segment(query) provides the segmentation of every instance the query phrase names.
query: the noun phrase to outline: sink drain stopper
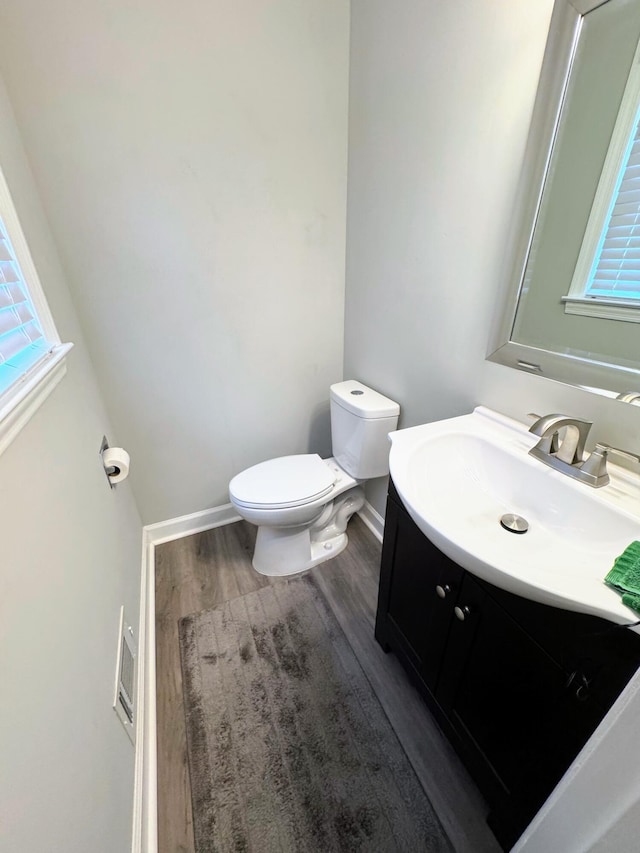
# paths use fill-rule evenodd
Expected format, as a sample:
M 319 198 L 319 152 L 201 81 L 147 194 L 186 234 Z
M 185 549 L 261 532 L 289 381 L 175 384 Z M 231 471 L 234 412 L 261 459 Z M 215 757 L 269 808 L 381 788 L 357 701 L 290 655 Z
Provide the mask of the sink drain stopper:
M 523 534 L 527 532 L 529 528 L 529 524 L 527 520 L 521 516 L 511 513 L 507 513 L 500 518 L 500 524 L 507 531 L 518 534 Z

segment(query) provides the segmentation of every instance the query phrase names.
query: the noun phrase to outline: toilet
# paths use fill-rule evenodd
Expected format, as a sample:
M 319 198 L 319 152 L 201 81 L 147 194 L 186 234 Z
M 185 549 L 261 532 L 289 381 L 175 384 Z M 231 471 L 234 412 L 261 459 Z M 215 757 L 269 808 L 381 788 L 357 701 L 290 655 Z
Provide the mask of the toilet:
M 396 429 L 399 413 L 398 404 L 355 380 L 348 380 L 330 386 L 331 429 L 333 457 L 324 460 L 318 454 L 301 454 L 276 458 L 257 464 L 236 475 L 229 484 L 230 500 L 240 516 L 259 527 L 252 564 L 260 574 L 275 576 L 289 575 L 304 571 L 339 554 L 348 544 L 346 529 L 350 517 L 364 505 L 364 480 L 388 475 L 389 432 Z

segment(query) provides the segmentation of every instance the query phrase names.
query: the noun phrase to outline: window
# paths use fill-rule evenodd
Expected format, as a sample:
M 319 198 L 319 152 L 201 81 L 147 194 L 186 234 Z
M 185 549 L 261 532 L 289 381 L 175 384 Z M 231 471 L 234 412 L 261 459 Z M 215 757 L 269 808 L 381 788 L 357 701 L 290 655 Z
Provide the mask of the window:
M 0 453 L 49 394 L 64 374 L 64 357 L 73 345 L 61 343 L 50 313 L 4 177 L 0 170 Z
M 30 297 L 23 275 L 8 237 L 6 227 L 0 218 L 0 396 L 9 390 L 20 378 L 45 357 L 52 347 L 52 343 L 46 339 Z
M 640 46 L 634 58 L 584 237 L 569 293 L 564 299 L 566 313 L 579 314 L 640 323 L 640 80 Z

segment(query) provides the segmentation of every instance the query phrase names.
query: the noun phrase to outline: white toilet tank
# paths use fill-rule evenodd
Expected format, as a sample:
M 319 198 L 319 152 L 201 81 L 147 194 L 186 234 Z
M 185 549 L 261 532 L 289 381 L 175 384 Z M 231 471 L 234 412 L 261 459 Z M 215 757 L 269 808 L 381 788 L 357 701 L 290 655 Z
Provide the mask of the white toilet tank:
M 390 447 L 387 433 L 396 429 L 399 415 L 399 404 L 353 379 L 334 384 L 330 388 L 332 447 L 333 456 L 341 467 L 355 479 L 368 479 L 384 476 L 389 473 L 388 461 Z

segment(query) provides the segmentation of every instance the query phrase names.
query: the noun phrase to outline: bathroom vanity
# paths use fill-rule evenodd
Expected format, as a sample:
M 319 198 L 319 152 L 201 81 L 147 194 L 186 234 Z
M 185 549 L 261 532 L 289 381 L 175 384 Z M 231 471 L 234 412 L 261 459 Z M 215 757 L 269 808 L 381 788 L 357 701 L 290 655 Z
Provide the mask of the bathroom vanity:
M 504 850 L 512 846 L 558 782 L 640 664 L 640 636 L 620 625 L 594 615 L 562 609 L 505 591 L 467 571 L 443 554 L 413 522 L 391 481 L 387 505 L 375 638 L 385 650 L 394 652 L 422 694 L 438 722 L 467 767 L 490 806 L 489 824 Z

